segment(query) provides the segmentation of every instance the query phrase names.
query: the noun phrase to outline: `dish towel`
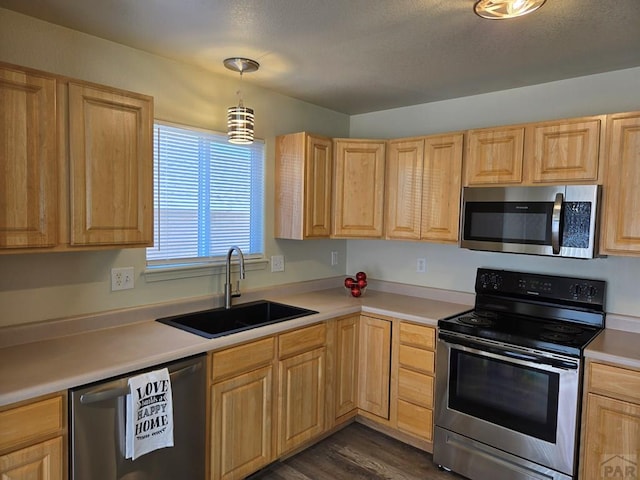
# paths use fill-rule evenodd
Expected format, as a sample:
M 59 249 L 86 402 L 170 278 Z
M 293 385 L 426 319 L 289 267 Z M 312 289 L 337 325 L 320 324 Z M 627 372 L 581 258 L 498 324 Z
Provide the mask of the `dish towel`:
M 127 396 L 126 443 L 126 458 L 134 460 L 145 454 L 161 448 L 174 446 L 173 429 L 173 408 L 171 384 L 168 369 L 164 368 L 132 377 L 128 381 L 130 392 Z

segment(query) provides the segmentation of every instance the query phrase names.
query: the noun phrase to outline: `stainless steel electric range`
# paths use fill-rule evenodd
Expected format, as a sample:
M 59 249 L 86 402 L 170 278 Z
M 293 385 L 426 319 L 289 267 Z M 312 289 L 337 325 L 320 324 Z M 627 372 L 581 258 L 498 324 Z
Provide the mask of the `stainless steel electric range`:
M 475 309 L 439 321 L 437 357 L 434 451 L 434 462 L 473 480 L 492 478 L 515 480 L 547 479 L 566 480 L 577 478 L 577 458 L 579 434 L 583 350 L 605 326 L 605 281 L 534 274 L 481 268 L 477 270 Z

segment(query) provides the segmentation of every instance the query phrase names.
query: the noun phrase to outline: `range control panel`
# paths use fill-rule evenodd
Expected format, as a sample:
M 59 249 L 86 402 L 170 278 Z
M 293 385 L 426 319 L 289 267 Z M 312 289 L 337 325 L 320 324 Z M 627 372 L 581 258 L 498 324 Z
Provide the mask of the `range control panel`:
M 541 301 L 548 300 L 552 302 L 559 302 L 566 301 L 576 304 L 584 303 L 589 308 L 604 307 L 606 281 L 599 280 L 579 278 L 498 270 L 478 268 L 475 287 L 475 293 L 508 296 L 529 297 Z

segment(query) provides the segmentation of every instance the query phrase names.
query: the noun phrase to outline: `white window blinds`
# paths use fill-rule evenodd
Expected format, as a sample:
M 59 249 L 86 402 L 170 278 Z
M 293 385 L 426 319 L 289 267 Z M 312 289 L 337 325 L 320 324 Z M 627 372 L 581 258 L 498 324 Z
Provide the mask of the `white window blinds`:
M 150 267 L 163 265 L 198 264 L 218 261 L 225 256 L 230 246 L 237 244 L 247 256 L 261 257 L 263 253 L 264 181 L 264 142 L 256 141 L 250 145 L 233 145 L 228 143 L 226 135 L 212 132 L 156 123 L 154 127 L 154 247 L 147 248 L 147 263 Z

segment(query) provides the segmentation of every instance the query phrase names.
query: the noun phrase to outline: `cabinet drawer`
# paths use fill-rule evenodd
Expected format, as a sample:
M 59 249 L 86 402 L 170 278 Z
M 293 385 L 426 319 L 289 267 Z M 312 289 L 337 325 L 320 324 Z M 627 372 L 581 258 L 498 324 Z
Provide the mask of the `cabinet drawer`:
M 399 348 L 399 362 L 401 366 L 406 367 L 425 373 L 433 374 L 435 365 L 435 356 L 434 352 L 413 347 L 401 344 Z
M 412 345 L 416 347 L 433 350 L 435 349 L 435 328 L 402 322 L 400 324 L 400 342 L 403 344 Z
M 589 381 L 588 390 L 597 392 L 619 398 L 626 399 L 640 403 L 640 372 L 618 367 L 595 363 L 590 363 L 589 376 L 588 374 Z
M 272 362 L 274 356 L 275 342 L 274 336 L 218 352 L 212 353 L 212 381 L 214 381 L 243 372 L 249 371 Z
M 431 376 L 400 368 L 398 372 L 398 396 L 399 398 L 427 408 L 433 408 L 433 402 L 434 380 Z
M 299 353 L 311 350 L 315 348 L 321 347 L 326 344 L 326 323 L 321 323 L 279 335 L 279 358 L 287 357 Z
M 0 412 L 0 451 L 16 444 L 34 439 L 44 435 L 52 434 L 61 431 L 64 427 L 64 401 L 62 396 L 45 399 Z
M 420 437 L 428 441 L 432 441 L 433 419 L 433 413 L 431 409 L 421 407 L 405 401 L 398 400 L 397 423 L 399 429 L 406 432 Z

